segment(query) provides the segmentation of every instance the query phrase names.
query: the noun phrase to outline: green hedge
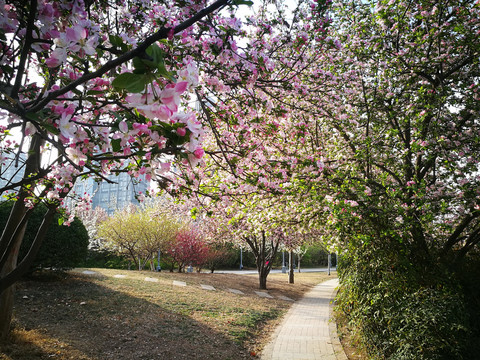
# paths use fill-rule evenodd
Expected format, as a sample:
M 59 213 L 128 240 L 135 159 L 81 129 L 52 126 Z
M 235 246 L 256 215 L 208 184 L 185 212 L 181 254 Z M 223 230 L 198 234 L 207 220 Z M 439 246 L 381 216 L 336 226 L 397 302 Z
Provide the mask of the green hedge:
M 58 220 L 59 216 L 57 215 L 54 221 L 50 226 L 47 232 L 46 236 L 34 261 L 33 268 L 41 268 L 66 269 L 74 267 L 84 262 L 87 255 L 88 243 L 88 233 L 81 221 L 76 219 L 68 226 L 58 225 Z M 46 211 L 46 206 L 40 205 L 35 209 L 28 222 L 24 240 L 21 246 L 19 254 L 19 261 L 26 255 L 34 239 L 37 230 L 42 222 L 43 216 Z M 0 202 L 0 227 L 3 231 L 13 204 L 12 202 Z
M 425 274 L 425 267 L 408 261 L 407 252 L 400 244 L 381 247 L 375 247 L 370 244 L 370 248 L 366 246 L 351 250 L 342 256 L 339 268 L 339 274 L 343 286 L 337 300 L 339 309 L 346 315 L 352 328 L 357 329 L 359 337 L 372 359 L 419 360 L 467 359 L 468 348 L 472 338 L 471 326 L 464 293 L 460 283 L 448 272 L 438 267 L 429 269 L 429 273 Z

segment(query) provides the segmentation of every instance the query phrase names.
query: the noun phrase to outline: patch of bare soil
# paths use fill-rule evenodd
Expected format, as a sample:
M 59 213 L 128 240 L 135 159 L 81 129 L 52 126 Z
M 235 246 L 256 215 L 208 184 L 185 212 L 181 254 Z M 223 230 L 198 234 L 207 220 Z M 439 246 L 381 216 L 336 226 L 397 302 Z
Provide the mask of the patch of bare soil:
M 268 283 L 269 292 L 275 299 L 260 298 L 253 292 L 258 290 L 258 277 L 244 275 L 193 273 L 187 274 L 90 269 L 96 273 L 88 275 L 79 270 L 60 275 L 42 274 L 17 284 L 14 325 L 9 342 L 0 345 L 0 360 L 76 359 L 80 360 L 137 359 L 252 359 L 263 347 L 277 324 L 292 302 L 279 299 L 280 294 L 296 300 L 315 285 L 329 278 L 325 273 L 306 273 L 296 274 L 295 284 L 288 284 L 287 274 L 270 274 Z M 186 287 L 172 285 L 174 280 L 186 282 Z M 201 284 L 214 286 L 215 291 L 201 289 Z M 229 292 L 232 288 L 242 291 L 246 295 L 239 295 Z

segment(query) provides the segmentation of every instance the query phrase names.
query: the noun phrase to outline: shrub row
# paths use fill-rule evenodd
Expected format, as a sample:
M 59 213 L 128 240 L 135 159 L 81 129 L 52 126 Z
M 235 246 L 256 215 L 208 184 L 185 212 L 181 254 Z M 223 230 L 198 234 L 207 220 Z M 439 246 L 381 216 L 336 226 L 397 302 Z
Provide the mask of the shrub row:
M 478 309 L 468 305 L 473 298 L 478 298 L 478 294 L 469 293 L 470 299 L 466 298 L 466 282 L 461 280 L 445 266 L 431 266 L 426 273 L 424 264 L 415 264 L 408 261 L 407 251 L 399 243 L 394 246 L 376 247 L 360 247 L 342 255 L 339 266 L 339 274 L 343 287 L 337 298 L 338 308 L 348 319 L 350 327 L 357 330 L 356 336 L 367 350 L 372 359 L 410 360 L 476 359 L 479 353 L 471 347 L 478 337 L 478 330 L 473 327 L 478 321 Z

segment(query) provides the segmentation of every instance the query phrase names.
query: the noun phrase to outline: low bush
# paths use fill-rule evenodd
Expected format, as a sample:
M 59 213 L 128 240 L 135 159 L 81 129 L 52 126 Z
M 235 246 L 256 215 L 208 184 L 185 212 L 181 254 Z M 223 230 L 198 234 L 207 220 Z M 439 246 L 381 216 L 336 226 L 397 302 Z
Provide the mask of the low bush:
M 342 257 L 339 269 L 339 273 L 343 286 L 337 300 L 339 309 L 347 316 L 351 327 L 358 331 L 357 335 L 373 359 L 406 360 L 429 360 L 466 359 L 467 348 L 471 338 L 471 332 L 468 313 L 463 289 L 453 277 L 439 267 L 430 269 L 430 274 L 421 273 L 418 266 L 407 261 L 405 252 L 400 246 L 373 250 L 363 247 L 356 252 L 350 252 Z
M 127 269 L 131 266 L 131 262 L 123 256 L 115 254 L 116 253 L 106 250 L 97 250 L 89 249 L 86 257 L 85 261 L 79 265 L 83 267 L 94 268 L 102 268 L 123 269 Z
M 32 269 L 39 268 L 67 269 L 77 266 L 84 261 L 87 255 L 88 243 L 88 233 L 81 221 L 76 218 L 69 226 L 59 225 L 58 222 L 59 215 L 58 214 L 48 230 L 46 236 L 35 259 Z M 19 253 L 19 261 L 24 257 L 30 248 L 37 230 L 42 222 L 46 207 L 40 204 L 34 211 L 28 222 L 24 238 Z M 4 228 L 6 222 L 13 204 L 12 202 L 2 202 L 0 205 L 0 228 Z

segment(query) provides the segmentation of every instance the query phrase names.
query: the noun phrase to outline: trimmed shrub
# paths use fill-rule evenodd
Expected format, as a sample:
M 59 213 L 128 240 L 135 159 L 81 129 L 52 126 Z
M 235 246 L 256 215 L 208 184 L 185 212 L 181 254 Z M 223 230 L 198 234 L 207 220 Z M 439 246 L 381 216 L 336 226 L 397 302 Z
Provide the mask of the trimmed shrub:
M 466 303 L 461 286 L 453 278 L 440 268 L 431 268 L 429 274 L 422 273 L 416 265 L 407 261 L 402 244 L 392 245 L 388 247 L 360 247 L 343 255 L 339 267 L 339 274 L 343 286 L 338 296 L 338 307 L 347 317 L 352 327 L 358 330 L 357 336 L 366 348 L 372 359 L 407 360 L 431 360 L 464 359 L 466 350 L 471 334 Z
M 79 219 L 75 219 L 69 226 L 59 225 L 58 223 L 59 215 L 57 215 L 54 221 L 50 226 L 33 264 L 32 269 L 37 268 L 67 269 L 77 266 L 84 261 L 87 255 L 88 243 L 88 234 L 86 229 Z M 28 222 L 24 238 L 19 253 L 19 262 L 26 255 L 34 239 L 37 230 L 42 222 L 46 207 L 41 205 L 35 209 Z M 12 202 L 0 202 L 0 229 L 4 228 L 13 204 Z

